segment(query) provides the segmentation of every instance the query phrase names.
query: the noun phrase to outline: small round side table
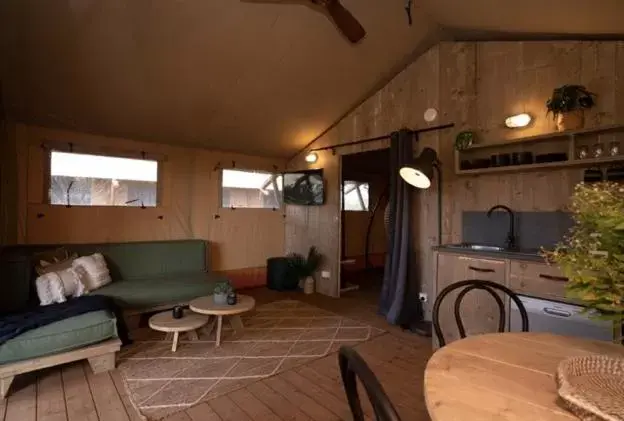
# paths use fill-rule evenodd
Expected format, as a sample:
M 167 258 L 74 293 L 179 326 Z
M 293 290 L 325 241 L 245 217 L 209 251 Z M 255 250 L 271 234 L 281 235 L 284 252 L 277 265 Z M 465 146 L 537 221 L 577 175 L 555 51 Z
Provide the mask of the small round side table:
M 173 335 L 172 352 L 176 352 L 178 344 L 179 334 L 185 331 L 191 340 L 198 340 L 198 336 L 196 330 L 205 325 L 208 321 L 209 317 L 188 311 L 185 311 L 183 317 L 179 319 L 173 318 L 171 310 L 153 315 L 149 320 L 149 327 L 154 330 L 168 333 L 167 334 L 167 339 L 172 333 Z
M 231 305 L 226 305 L 215 304 L 212 295 L 198 298 L 193 300 L 189 303 L 189 308 L 193 311 L 200 314 L 210 316 L 215 316 L 217 326 L 216 339 L 216 347 L 220 346 L 222 326 L 224 316 L 228 317 L 228 319 L 237 336 L 241 334 L 243 329 L 243 324 L 240 315 L 241 314 L 251 310 L 255 307 L 255 302 L 254 298 L 249 296 L 238 294 L 238 299 L 237 304 Z M 214 329 L 214 319 L 209 330 Z

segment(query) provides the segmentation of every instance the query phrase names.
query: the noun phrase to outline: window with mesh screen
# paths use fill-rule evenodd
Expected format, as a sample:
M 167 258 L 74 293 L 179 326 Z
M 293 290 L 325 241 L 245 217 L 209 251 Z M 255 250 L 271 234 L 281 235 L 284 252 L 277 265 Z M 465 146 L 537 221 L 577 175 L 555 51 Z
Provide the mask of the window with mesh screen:
M 88 206 L 121 206 L 156 207 L 158 202 L 158 162 L 154 160 L 129 158 L 68 152 L 51 151 L 50 160 L 49 203 L 55 205 Z
M 280 208 L 282 203 L 282 175 L 267 172 L 243 170 L 225 169 L 222 170 L 221 187 L 221 206 L 224 208 L 269 208 L 273 209 Z
M 354 181 L 345 181 L 342 187 L 343 191 L 343 209 L 346 211 L 369 211 L 369 183 Z

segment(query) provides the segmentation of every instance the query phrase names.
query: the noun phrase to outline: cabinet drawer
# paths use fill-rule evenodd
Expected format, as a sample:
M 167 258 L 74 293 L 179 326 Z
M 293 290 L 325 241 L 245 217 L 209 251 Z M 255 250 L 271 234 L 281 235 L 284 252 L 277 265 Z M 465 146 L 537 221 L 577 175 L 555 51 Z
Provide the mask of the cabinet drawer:
M 474 279 L 487 280 L 504 284 L 505 276 L 505 262 L 501 260 L 496 260 L 476 258 L 461 256 L 459 259 L 459 263 L 462 272 L 466 274 L 465 279 Z
M 474 279 L 485 280 L 495 282 L 501 285 L 505 283 L 505 276 L 506 262 L 501 260 L 473 257 L 450 253 L 440 253 L 437 257 L 437 281 L 436 286 L 438 295 L 446 287 L 460 281 Z M 460 310 L 462 319 L 468 336 L 497 331 L 499 315 L 499 309 L 495 299 L 485 290 L 471 290 L 463 299 Z M 459 339 L 459 334 L 454 315 L 454 304 L 461 290 L 455 289 L 440 303 L 439 312 L 439 324 L 447 344 Z M 437 347 L 437 341 L 434 334 L 434 347 Z
M 542 263 L 538 263 L 515 261 L 510 261 L 510 268 L 509 285 L 512 290 L 522 293 L 558 298 L 565 298 L 565 287 L 567 279 L 563 274 L 559 267 Z

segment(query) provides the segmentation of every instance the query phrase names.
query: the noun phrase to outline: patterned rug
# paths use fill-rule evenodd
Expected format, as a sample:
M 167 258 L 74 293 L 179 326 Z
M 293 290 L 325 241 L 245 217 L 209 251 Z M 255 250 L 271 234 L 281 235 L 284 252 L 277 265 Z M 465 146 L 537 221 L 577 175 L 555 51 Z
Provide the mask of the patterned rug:
M 245 386 L 250 383 L 336 352 L 342 344 L 351 346 L 368 340 L 384 332 L 355 320 L 342 317 L 334 313 L 294 300 L 283 300 L 260 306 L 253 312 L 242 316 L 245 327 L 243 336 L 235 337 L 228 323 L 224 322 L 221 347 L 215 348 L 215 334 L 206 335 L 199 331 L 199 341 L 190 341 L 181 333 L 178 351 L 171 353 L 171 341 L 165 341 L 165 334 L 147 328 L 134 332 L 135 343 L 120 354 L 118 366 L 132 401 L 142 415 L 151 420 L 159 419 L 220 395 Z

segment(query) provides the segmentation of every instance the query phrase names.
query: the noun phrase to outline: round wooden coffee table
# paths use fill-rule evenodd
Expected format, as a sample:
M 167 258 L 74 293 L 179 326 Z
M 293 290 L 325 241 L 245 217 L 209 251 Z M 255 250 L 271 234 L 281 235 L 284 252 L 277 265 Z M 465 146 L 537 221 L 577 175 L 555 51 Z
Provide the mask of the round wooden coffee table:
M 201 314 L 194 313 L 189 311 L 185 311 L 183 317 L 179 319 L 173 318 L 172 311 L 166 311 L 151 316 L 149 320 L 149 326 L 151 329 L 167 333 L 167 339 L 171 334 L 173 335 L 172 352 L 177 350 L 179 335 L 180 332 L 186 332 L 190 340 L 198 340 L 198 336 L 196 330 L 207 324 L 209 317 Z
M 255 299 L 249 296 L 238 294 L 238 300 L 236 305 L 223 305 L 215 304 L 212 295 L 198 298 L 193 300 L 189 303 L 189 308 L 193 311 L 202 315 L 215 316 L 209 329 L 210 332 L 214 329 L 215 321 L 217 326 L 216 339 L 216 346 L 220 346 L 223 317 L 227 317 L 237 336 L 242 334 L 243 326 L 242 320 L 240 314 L 244 313 L 251 310 L 255 307 Z

